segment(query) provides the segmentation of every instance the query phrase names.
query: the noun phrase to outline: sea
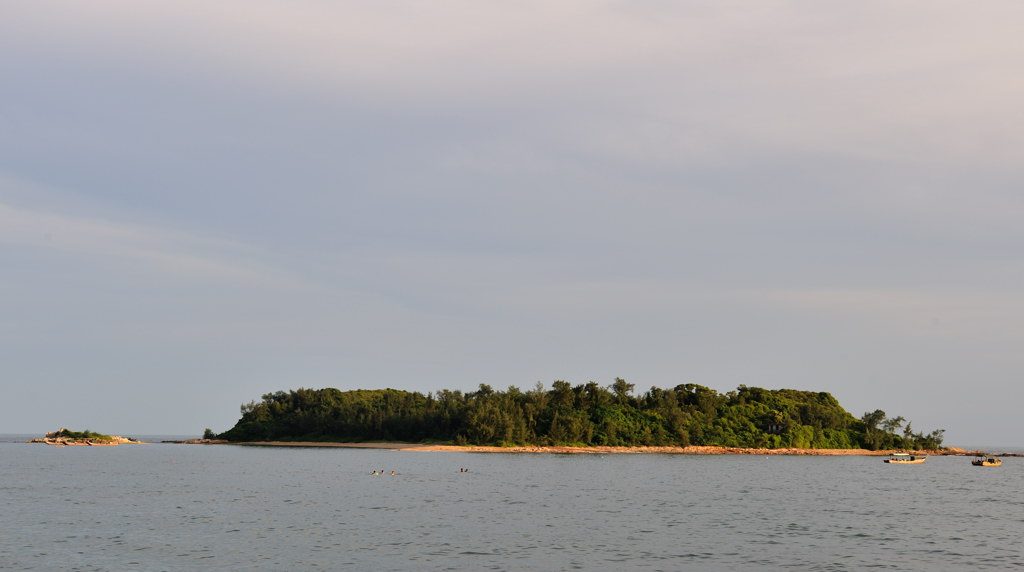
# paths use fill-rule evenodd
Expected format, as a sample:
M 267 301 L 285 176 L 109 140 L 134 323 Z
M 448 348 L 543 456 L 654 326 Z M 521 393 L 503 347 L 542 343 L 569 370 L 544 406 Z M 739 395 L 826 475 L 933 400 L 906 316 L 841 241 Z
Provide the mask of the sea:
M 19 442 L 21 436 L 0 436 L 0 569 L 45 571 L 342 570 L 391 571 L 422 570 L 614 570 L 675 571 L 792 570 L 796 571 L 1024 569 L 1024 458 L 1008 457 L 998 468 L 977 468 L 965 457 L 932 457 L 923 465 L 890 465 L 873 456 L 800 456 L 628 454 L 537 454 L 401 451 L 367 449 L 165 444 L 62 448 Z

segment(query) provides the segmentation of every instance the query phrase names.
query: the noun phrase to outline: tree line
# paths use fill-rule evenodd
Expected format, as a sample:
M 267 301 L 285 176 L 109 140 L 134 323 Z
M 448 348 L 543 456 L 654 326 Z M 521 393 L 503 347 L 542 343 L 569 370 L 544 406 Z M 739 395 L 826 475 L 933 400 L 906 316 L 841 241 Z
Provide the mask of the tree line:
M 278 391 L 241 406 L 241 417 L 234 427 L 216 437 L 232 441 L 375 441 L 440 442 L 477 445 L 664 446 L 710 445 L 753 448 L 886 449 L 940 449 L 944 430 L 916 434 L 902 416 L 890 418 L 880 409 L 855 418 L 829 393 L 785 389 L 771 390 L 743 385 L 724 394 L 697 384 L 682 384 L 670 389 L 653 388 L 639 396 L 634 394 L 634 385 L 618 378 L 606 388 L 594 382 L 574 386 L 564 381 L 554 381 L 549 390 L 540 383 L 526 392 L 512 385 L 503 392 L 483 383 L 474 392 L 443 390 L 425 394 L 392 389 L 343 391 L 333 388 Z

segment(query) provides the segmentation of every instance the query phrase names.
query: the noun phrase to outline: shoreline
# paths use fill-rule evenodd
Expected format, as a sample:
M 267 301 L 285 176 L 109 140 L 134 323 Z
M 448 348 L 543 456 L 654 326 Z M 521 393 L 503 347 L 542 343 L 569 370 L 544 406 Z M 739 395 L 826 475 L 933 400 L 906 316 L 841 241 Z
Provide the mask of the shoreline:
M 401 451 L 438 452 L 501 453 L 560 454 L 675 454 L 698 455 L 779 455 L 802 456 L 886 456 L 896 452 L 935 456 L 972 455 L 977 453 L 951 447 L 934 451 L 900 451 L 886 450 L 874 451 L 863 449 L 802 449 L 798 448 L 764 449 L 712 446 L 603 446 L 581 447 L 559 446 L 521 446 L 505 447 L 465 445 L 467 446 L 386 442 L 361 443 L 351 442 L 297 442 L 281 441 L 233 442 L 217 440 L 192 440 L 183 443 L 190 444 L 200 444 L 279 447 L 324 447 L 378 449 Z

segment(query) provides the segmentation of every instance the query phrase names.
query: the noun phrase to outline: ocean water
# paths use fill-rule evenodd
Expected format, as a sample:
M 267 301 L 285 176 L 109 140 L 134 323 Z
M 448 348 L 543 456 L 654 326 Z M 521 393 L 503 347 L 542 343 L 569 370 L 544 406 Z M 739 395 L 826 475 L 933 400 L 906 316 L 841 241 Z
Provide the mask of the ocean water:
M 58 448 L 35 444 L 0 443 L 0 569 L 53 571 L 192 570 L 823 570 L 1008 570 L 1024 568 L 1024 458 L 1006 458 L 1000 468 L 976 468 L 964 457 L 932 457 L 923 465 L 891 466 L 874 457 L 493 454 L 450 452 L 412 452 L 333 448 L 286 448 L 163 444 Z

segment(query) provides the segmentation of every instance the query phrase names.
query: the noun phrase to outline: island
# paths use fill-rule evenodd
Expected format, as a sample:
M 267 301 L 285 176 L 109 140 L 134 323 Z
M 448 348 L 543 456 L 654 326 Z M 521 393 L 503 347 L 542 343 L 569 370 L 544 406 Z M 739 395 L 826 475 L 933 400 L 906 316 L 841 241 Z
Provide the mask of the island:
M 830 393 L 785 389 L 766 389 L 742 385 L 724 394 L 697 384 L 682 384 L 670 389 L 654 388 L 635 396 L 633 385 L 620 378 L 605 388 L 594 382 L 575 386 L 556 380 L 549 389 L 539 383 L 527 392 L 513 386 L 502 392 L 482 383 L 475 392 L 442 390 L 428 394 L 391 389 L 341 391 L 335 388 L 290 390 L 270 393 L 241 406 L 241 419 L 230 429 L 218 435 L 208 430 L 206 438 L 226 443 L 305 446 L 362 446 L 427 450 L 498 450 L 506 452 L 642 452 L 743 453 L 775 451 L 779 454 L 880 454 L 891 451 L 941 451 L 944 430 L 917 433 L 902 416 L 890 417 L 880 408 L 854 418 Z
M 130 438 L 101 434 L 87 430 L 83 431 L 72 431 L 66 428 L 62 428 L 57 431 L 48 433 L 42 438 L 32 440 L 28 443 L 41 443 L 54 446 L 114 446 L 124 444 L 139 444 L 143 442 Z

